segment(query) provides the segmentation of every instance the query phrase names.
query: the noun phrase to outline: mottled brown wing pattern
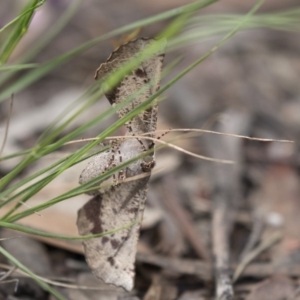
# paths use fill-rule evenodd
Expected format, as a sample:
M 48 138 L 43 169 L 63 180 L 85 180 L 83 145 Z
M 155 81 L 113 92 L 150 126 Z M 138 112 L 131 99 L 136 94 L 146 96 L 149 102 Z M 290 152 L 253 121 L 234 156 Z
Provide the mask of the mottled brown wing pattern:
M 147 190 L 147 184 L 150 177 L 150 173 L 145 174 L 142 168 L 142 158 L 129 165 L 125 170 L 127 182 L 122 182 L 116 185 L 103 190 L 96 190 L 92 193 L 96 195 L 84 205 L 78 212 L 77 225 L 80 235 L 96 234 L 128 226 L 128 228 L 119 230 L 114 233 L 98 238 L 91 239 L 83 241 L 84 248 L 87 261 L 94 274 L 105 282 L 120 286 L 127 290 L 132 290 L 134 279 L 134 265 L 139 231 L 145 205 Z M 120 145 L 120 153 L 122 153 L 122 161 L 116 152 L 112 165 L 118 166 L 121 162 L 125 162 L 141 154 L 143 150 L 141 145 L 136 139 L 124 140 Z M 98 166 L 105 165 L 105 161 L 110 158 L 109 153 L 103 152 L 95 157 L 81 174 L 80 183 L 83 184 L 94 178 L 104 172 L 104 168 Z M 141 175 L 143 176 L 130 181 L 130 177 Z
M 134 266 L 138 239 L 140 227 L 140 222 L 127 229 L 124 229 L 115 233 L 83 242 L 87 262 L 95 275 L 100 278 L 105 282 L 120 286 L 129 291 L 133 288 L 135 270 Z M 138 220 L 141 220 L 146 200 L 146 187 L 144 187 L 130 200 L 129 207 L 132 207 L 132 213 L 125 213 L 126 218 L 121 218 L 117 211 L 119 202 L 112 201 L 107 196 L 104 198 L 100 195 L 94 197 L 79 211 L 77 227 L 84 229 L 78 232 L 82 235 L 94 233 L 99 233 L 121 227 L 125 224 L 130 224 Z M 135 212 L 137 206 L 140 208 Z M 111 222 L 106 222 L 109 218 Z M 97 223 L 94 219 L 98 219 Z
M 125 115 L 156 92 L 160 86 L 160 81 L 162 65 L 164 57 L 164 54 L 160 54 L 143 62 L 136 70 L 126 76 L 116 87 L 106 94 L 106 96 L 111 104 L 119 104 L 126 100 L 132 95 L 137 94 L 135 99 L 117 112 L 120 118 Z M 138 39 L 121 46 L 115 51 L 111 55 L 106 62 L 100 65 L 96 72 L 95 78 L 104 78 L 111 72 L 122 66 L 125 61 L 131 59 L 151 43 L 154 39 Z M 139 135 L 144 133 L 153 132 L 156 130 L 157 113 L 158 108 L 156 103 L 152 107 L 141 113 L 126 124 L 129 132 L 134 135 Z M 144 90 L 138 94 L 137 92 L 142 89 Z
M 132 226 L 102 237 L 83 241 L 87 261 L 94 274 L 105 282 L 114 284 L 122 287 L 127 290 L 131 290 L 133 287 L 135 257 L 140 227 L 140 222 L 142 218 L 145 205 L 147 190 L 147 185 L 150 175 L 150 173 L 145 177 L 134 181 L 124 182 L 112 187 L 104 193 L 100 193 L 89 201 L 79 210 L 77 224 L 80 235 L 95 234 L 124 227 L 126 225 L 135 224 Z M 141 161 L 137 161 L 126 170 L 128 178 L 134 174 L 142 174 L 141 165 Z M 135 146 L 139 148 L 139 142 Z

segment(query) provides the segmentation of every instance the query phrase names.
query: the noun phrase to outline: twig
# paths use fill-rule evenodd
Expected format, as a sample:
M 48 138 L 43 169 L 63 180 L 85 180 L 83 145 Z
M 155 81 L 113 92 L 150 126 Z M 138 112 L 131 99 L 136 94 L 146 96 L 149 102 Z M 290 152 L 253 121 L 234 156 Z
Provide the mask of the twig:
M 11 267 L 7 272 L 6 271 L 4 275 L 0 277 L 0 281 L 3 281 L 11 275 L 17 268 L 18 267 L 15 266 Z
M 204 160 L 209 161 L 226 164 L 235 164 L 235 161 L 231 160 L 219 159 L 197 154 L 190 151 L 184 149 L 169 142 L 163 141 L 161 139 L 139 135 L 132 136 L 128 135 L 124 135 L 126 136 L 116 136 L 105 138 L 109 140 L 121 139 L 119 140 L 136 139 L 140 139 L 152 141 L 156 143 L 161 145 L 160 147 L 166 146 L 174 149 L 178 151 L 197 158 Z M 75 141 L 68 142 L 63 145 L 66 145 L 72 144 L 74 143 L 92 141 L 97 140 L 97 138 L 90 138 L 88 139 L 83 139 Z
M 19 283 L 19 279 L 14 279 L 6 280 L 6 278 L 7 278 L 18 269 L 17 268 L 16 266 L 12 266 L 8 271 L 4 273 L 4 275 L 0 277 L 0 283 L 3 284 L 13 282 L 15 282 L 15 286 L 14 291 L 16 293 L 18 289 Z
M 137 261 L 140 263 L 147 263 L 156 266 L 180 275 L 193 275 L 204 281 L 212 281 L 212 265 L 209 263 L 205 263 L 201 260 L 189 259 L 182 259 L 166 257 L 166 256 L 147 254 L 139 252 L 137 254 Z M 293 265 L 281 265 L 279 268 L 270 263 L 253 263 L 247 267 L 241 276 L 260 278 L 264 278 L 275 274 L 273 273 L 296 277 L 300 277 L 300 265 L 295 264 Z M 51 280 L 48 278 L 37 276 L 40 279 L 54 286 L 59 286 L 72 289 L 89 290 L 103 290 L 103 287 L 95 286 L 87 286 L 63 283 L 56 280 Z M 13 271 L 23 277 L 29 277 L 31 276 L 18 269 Z M 11 270 L 11 266 L 0 263 L 0 267 L 7 270 Z M 77 279 L 74 278 L 75 283 Z M 64 278 L 60 279 L 65 281 Z
M 152 283 L 148 290 L 143 298 L 143 300 L 160 300 L 162 295 L 163 289 L 163 285 L 161 276 L 156 274 L 157 275 L 154 275 L 152 279 Z
M 218 300 L 229 300 L 233 299 L 233 289 L 231 279 L 231 271 L 229 265 L 230 254 L 229 243 L 229 237 L 231 229 L 232 223 L 230 219 L 229 212 L 227 206 L 227 201 L 225 201 L 221 195 L 215 195 L 214 200 L 215 204 L 215 208 L 213 212 L 213 220 L 212 224 L 213 238 L 213 252 L 215 260 L 214 264 L 216 284 L 216 296 Z
M 8 280 L 0 281 L 0 284 L 2 284 L 14 282 L 15 284 L 14 292 L 15 294 L 18 290 L 19 283 L 19 279 L 12 279 Z
M 137 261 L 158 266 L 166 270 L 174 272 L 180 274 L 184 274 L 193 275 L 203 280 L 208 281 L 212 280 L 212 269 L 211 264 L 205 263 L 200 260 L 184 259 L 172 258 L 160 255 L 155 255 L 138 252 L 136 257 Z
M 37 275 L 35 276 L 42 281 L 50 284 L 54 286 L 62 287 L 70 289 L 83 290 L 98 290 L 100 291 L 107 290 L 111 289 L 108 287 L 104 288 L 103 286 L 101 287 L 98 286 L 100 285 L 94 286 L 89 286 L 73 284 L 68 284 L 60 282 L 56 280 L 52 280 L 48 278 Z M 18 274 L 19 277 L 30 278 L 31 278 L 31 276 L 23 271 L 17 268 L 11 273 L 15 273 Z M 10 270 L 11 268 L 11 266 L 4 264 L 0 263 L 0 267 L 5 269 Z M 14 279 L 11 281 L 18 281 L 18 279 Z M 74 282 L 78 281 L 76 280 L 78 279 L 74 279 Z M 18 276 L 16 275 L 15 275 L 13 276 Z M 4 282 L 9 282 L 7 281 L 6 281 Z
M 244 258 L 241 262 L 237 267 L 234 273 L 233 279 L 234 283 L 240 276 L 243 272 L 247 265 L 261 253 L 272 246 L 279 241 L 282 237 L 282 232 L 275 232 L 275 233 L 265 240 L 256 248 L 247 255 Z
M 212 281 L 212 265 L 209 263 L 205 263 L 201 260 L 189 259 L 182 259 L 166 257 L 167 256 L 149 254 L 138 252 L 137 255 L 137 262 L 151 264 L 180 275 L 186 274 L 187 275 L 193 275 L 205 281 Z M 247 267 L 241 275 L 247 277 L 253 277 L 259 279 L 265 278 L 275 274 L 280 274 L 288 276 L 296 277 L 300 277 L 300 265 L 296 264 L 290 265 L 290 264 L 275 266 L 271 263 L 253 263 Z M 237 265 L 230 266 L 235 269 Z
M 168 192 L 164 194 L 165 203 L 168 209 L 175 217 L 180 223 L 180 227 L 185 236 L 188 240 L 199 257 L 200 257 L 207 261 L 210 256 L 208 250 L 203 243 L 196 232 L 189 215 L 184 209 L 184 208 L 179 205 L 178 200 L 179 196 L 173 179 L 169 176 L 163 181 L 165 181 Z
M 264 220 L 263 216 L 259 213 L 254 213 L 254 214 L 252 226 L 252 230 L 249 238 L 240 256 L 240 260 L 243 260 L 250 251 L 254 248 L 256 244 L 259 240 L 261 236 L 262 232 L 264 228 Z
M 212 235 L 214 260 L 214 267 L 216 286 L 216 300 L 233 300 L 234 294 L 231 277 L 230 258 L 230 235 L 232 230 L 234 218 L 236 213 L 236 208 L 241 199 L 240 176 L 242 164 L 238 164 L 235 166 L 227 166 L 223 164 L 213 164 L 211 168 L 212 172 L 212 176 L 211 180 L 214 186 L 215 193 L 212 196 L 213 201 L 212 224 Z M 241 140 L 237 139 L 230 139 L 224 136 L 212 136 L 208 139 L 205 139 L 208 146 L 208 151 L 213 157 L 225 156 L 236 161 L 242 161 Z M 232 126 L 240 133 L 247 132 L 248 124 L 240 111 L 229 110 L 224 116 L 231 122 L 221 122 L 218 126 L 218 131 L 225 132 L 232 130 Z

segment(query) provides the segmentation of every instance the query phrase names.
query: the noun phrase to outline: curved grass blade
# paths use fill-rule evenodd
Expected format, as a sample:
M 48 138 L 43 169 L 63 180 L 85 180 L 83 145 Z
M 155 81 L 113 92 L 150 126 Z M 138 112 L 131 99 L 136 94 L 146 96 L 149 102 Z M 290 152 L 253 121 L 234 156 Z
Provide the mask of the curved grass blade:
M 0 66 L 0 72 L 11 71 L 17 71 L 27 69 L 31 69 L 36 68 L 40 65 L 38 64 L 33 63 L 31 64 L 20 64 L 10 65 Z
M 192 11 L 196 11 L 204 7 L 217 1 L 218 0 L 202 0 L 174 9 L 168 11 L 142 20 L 112 31 L 111 32 L 94 39 L 82 45 L 47 62 L 42 65 L 37 69 L 27 74 L 21 78 L 15 83 L 11 85 L 2 92 L 0 94 L 0 102 L 4 100 L 8 97 L 13 93 L 17 93 L 37 80 L 44 76 L 51 71 L 64 63 L 65 63 L 80 53 L 85 51 L 94 46 L 100 42 L 126 32 L 131 31 L 137 28 L 146 26 L 147 25 L 184 14 L 189 13 Z
M 31 20 L 36 9 L 45 3 L 45 0 L 42 1 L 38 0 L 33 0 L 25 7 L 24 12 L 20 18 L 15 22 L 16 26 L 7 39 L 6 43 L 3 47 L 2 53 L 0 55 L 0 65 L 1 65 L 7 61 L 12 52 L 15 48 L 21 39 L 26 33 L 30 24 Z
M 153 101 L 163 92 L 169 88 L 170 86 L 174 84 L 193 69 L 217 50 L 221 46 L 233 36 L 240 28 L 248 18 L 251 15 L 261 6 L 264 1 L 261 0 L 246 14 L 241 22 L 218 43 L 209 51 L 197 60 L 178 75 L 174 78 L 167 84 L 154 94 L 150 97 L 144 102 L 139 105 L 133 110 L 113 124 L 117 127 L 120 126 L 142 111 L 151 106 Z M 8 221 L 12 222 L 31 214 L 36 211 L 42 210 L 43 209 L 63 200 L 65 200 L 58 197 L 54 199 L 47 202 L 47 204 L 40 205 L 30 209 L 24 211 L 24 212 L 11 216 Z M 115 173 L 115 168 L 100 176 L 104 179 L 111 175 L 114 171 Z M 98 136 L 98 138 L 102 136 L 108 134 L 106 133 L 112 129 L 107 129 Z M 69 163 L 77 159 L 78 153 L 71 158 Z M 88 148 L 93 147 L 95 142 L 93 142 L 83 148 Z M 72 192 L 77 192 L 79 188 L 73 189 Z M 92 181 L 87 184 L 94 183 L 94 181 Z M 79 153 L 84 150 L 80 149 Z
M 5 222 L 0 221 L 0 227 L 6 228 L 17 231 L 37 236 L 39 236 L 56 239 L 67 240 L 79 241 L 86 240 L 103 236 L 112 234 L 125 229 L 129 228 L 133 226 L 139 222 L 139 220 L 137 220 L 133 222 L 119 228 L 97 234 L 81 236 L 72 236 L 60 235 L 47 232 L 34 229 L 16 224 Z
M 77 11 L 80 3 L 83 2 L 80 0 L 73 0 L 67 9 L 45 33 L 33 45 L 17 62 L 22 63 L 29 61 L 34 57 L 48 45 L 62 30 Z M 6 74 L 0 78 L 0 86 L 7 82 L 15 73 L 15 70 Z
M 118 84 L 124 76 L 138 66 L 141 62 L 149 57 L 154 53 L 158 53 L 163 49 L 165 42 L 163 38 L 160 39 L 150 45 L 141 53 L 135 57 L 135 59 L 125 63 L 122 68 L 121 68 L 109 76 L 108 77 L 103 84 L 103 91 L 100 93 L 105 93 L 110 89 Z M 3 177 L 0 181 L 0 190 L 7 186 L 9 182 L 27 166 L 31 163 L 36 160 L 40 157 L 48 153 L 51 149 L 55 150 L 58 144 L 54 144 L 52 148 L 47 147 L 46 153 L 43 147 L 57 135 L 53 135 L 47 139 L 41 145 L 37 145 L 30 154 L 25 157 L 10 173 Z M 166 28 L 161 36 L 168 38 L 177 33 L 186 23 L 188 18 L 188 13 L 181 15 L 177 18 Z M 82 151 L 77 152 L 73 160 L 70 160 L 70 165 L 67 166 L 67 168 L 75 162 L 82 154 L 84 150 L 80 150 Z M 91 143 L 91 145 L 87 145 L 87 150 L 91 149 L 94 145 L 98 143 L 108 135 L 102 135 L 102 137 L 98 140 Z M 63 143 L 63 139 L 59 140 L 60 145 Z M 109 131 L 104 132 L 109 135 L 110 131 Z M 128 104 L 124 103 L 119 106 Z
M 67 300 L 64 296 L 44 282 L 39 278 L 18 260 L 14 257 L 2 247 L 0 245 L 0 253 L 4 256 L 11 262 L 20 269 L 24 272 L 26 273 L 39 284 L 42 288 L 50 293 L 58 299 L 61 300 Z

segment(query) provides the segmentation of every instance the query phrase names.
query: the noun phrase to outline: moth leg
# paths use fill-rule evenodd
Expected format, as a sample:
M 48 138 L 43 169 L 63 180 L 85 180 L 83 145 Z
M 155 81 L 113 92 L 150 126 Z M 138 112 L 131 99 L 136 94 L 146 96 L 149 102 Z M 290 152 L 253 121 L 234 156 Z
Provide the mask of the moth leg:
M 155 139 L 158 139 L 159 140 L 166 135 L 171 132 L 172 128 L 170 128 L 167 130 L 159 136 Z M 149 150 L 153 148 L 154 148 L 155 144 L 153 140 L 149 147 Z
M 160 139 L 166 135 L 171 132 L 172 128 L 170 128 L 167 130 L 159 136 L 158 135 L 157 139 Z
M 167 130 L 159 136 L 155 139 L 158 139 L 159 140 L 166 135 L 171 132 L 172 128 L 170 128 Z M 153 145 L 151 145 L 150 150 L 153 146 L 154 148 L 154 142 L 152 143 Z
M 110 150 L 111 156 L 107 163 L 106 167 L 104 168 L 104 172 L 117 166 L 116 161 L 115 163 L 116 153 L 117 151 L 120 152 L 119 149 L 120 142 L 115 140 L 111 140 L 113 141 L 110 141 L 111 146 Z M 115 172 L 112 176 L 113 180 L 113 184 L 114 186 L 118 185 L 118 178 L 117 180 L 116 175 Z
M 153 156 L 152 155 L 148 155 L 143 158 L 143 162 L 141 163 L 141 167 L 143 171 L 144 172 L 146 173 L 151 171 L 154 168 L 155 164 L 155 160 Z
M 117 186 L 118 184 L 118 180 L 115 173 L 112 174 L 113 182 L 113 186 Z M 116 167 L 116 165 L 117 164 L 113 163 L 111 164 L 112 168 Z
M 110 167 L 113 167 L 113 163 L 115 159 L 116 148 L 117 150 L 119 146 L 119 142 L 115 140 L 111 140 L 109 141 L 110 147 L 109 151 L 111 155 L 111 156 L 107 163 L 107 164 L 104 169 L 106 171 L 112 168 Z
M 113 168 L 117 166 L 117 165 L 121 165 L 123 162 L 123 157 L 121 151 L 119 147 L 121 142 L 118 143 L 113 141 L 111 150 L 112 152 L 112 157 L 109 163 L 110 163 L 109 167 Z M 113 182 L 114 186 L 115 186 L 119 185 L 122 180 L 123 182 L 126 177 L 126 171 L 125 173 L 124 169 L 122 169 L 118 171 L 117 176 L 115 172 L 112 176 L 113 178 Z M 116 163 L 117 157 L 115 156 L 118 156 L 119 163 Z M 116 155 L 117 154 L 119 155 Z
M 118 180 L 123 181 L 126 177 L 126 171 L 125 173 L 123 169 L 121 169 L 118 173 Z M 119 161 L 121 165 L 123 163 L 123 159 L 122 154 L 120 150 L 121 149 L 118 149 Z
M 149 156 L 145 156 L 142 163 L 141 164 L 142 170 L 145 172 L 149 172 L 154 168 L 155 164 L 155 160 L 153 156 L 151 155 L 147 155 Z M 156 138 L 159 139 L 160 139 L 171 131 L 171 128 L 165 132 L 158 137 Z M 153 149 L 155 145 L 154 140 L 150 145 L 148 150 L 149 150 Z M 143 150 L 146 151 L 146 150 L 147 149 Z

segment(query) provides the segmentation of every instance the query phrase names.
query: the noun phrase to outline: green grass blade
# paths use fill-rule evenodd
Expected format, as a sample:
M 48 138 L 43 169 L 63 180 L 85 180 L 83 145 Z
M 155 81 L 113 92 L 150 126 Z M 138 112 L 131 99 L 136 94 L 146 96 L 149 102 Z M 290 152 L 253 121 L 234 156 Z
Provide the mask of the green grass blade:
M 15 48 L 21 39 L 26 33 L 34 13 L 36 9 L 45 3 L 45 0 L 41 1 L 39 0 L 33 0 L 25 7 L 24 12 L 20 18 L 15 22 L 16 26 L 9 37 L 8 36 L 7 41 L 3 48 L 2 52 L 0 55 L 0 65 L 1 65 L 7 61 L 12 52 Z
M 134 59 L 127 62 L 118 70 L 109 76 L 108 77 L 103 84 L 103 92 L 106 92 L 117 84 L 126 74 L 130 72 L 138 66 L 141 62 L 150 57 L 154 53 L 162 52 L 161 51 L 164 46 L 165 42 L 163 38 L 162 38 L 153 43 L 142 52 L 135 57 Z M 45 142 L 40 145 L 37 145 L 30 154 L 25 157 L 10 173 L 3 177 L 0 181 L 0 190 L 7 186 L 9 182 L 15 178 L 23 169 L 38 158 L 48 153 L 51 149 L 56 150 L 57 144 L 52 147 L 54 148 L 47 148 L 46 152 L 42 150 L 47 142 L 48 143 L 55 138 L 60 131 L 61 133 L 61 129 L 49 137 Z M 187 14 L 177 17 L 164 31 L 162 36 L 169 38 L 175 34 L 186 24 L 187 20 Z M 82 152 L 79 152 L 70 163 L 66 168 L 70 167 L 71 165 L 75 163 L 76 159 L 79 159 Z M 92 143 L 89 147 L 93 147 L 97 142 L 101 142 L 101 139 L 97 141 Z M 61 146 L 64 141 L 62 138 L 59 142 Z M 125 103 L 119 105 L 126 105 L 126 101 Z M 102 139 L 106 137 L 107 136 L 103 136 Z M 61 172 L 64 170 L 62 167 Z
M 14 215 L 10 216 L 5 216 L 0 220 L 7 222 L 15 222 L 18 220 L 37 212 L 41 211 L 58 203 L 64 200 L 69 199 L 73 197 L 94 189 L 95 184 L 108 178 L 114 173 L 129 165 L 136 160 L 149 154 L 152 150 L 143 153 L 137 157 L 127 161 L 113 168 L 109 169 L 109 170 L 90 181 L 56 197 L 39 205 L 37 205 Z M 54 173 L 48 176 L 50 178 Z
M 18 61 L 19 63 L 26 62 L 32 59 L 50 43 L 62 30 L 77 11 L 79 6 L 82 1 L 80 0 L 73 0 L 69 6 L 53 25 L 40 37 L 38 41 L 35 42 L 31 48 L 26 51 Z M 15 73 L 13 71 L 6 74 L 0 78 L 0 86 L 7 82 Z M 13 70 L 16 71 L 18 70 Z
M 34 10 L 43 4 L 42 2 L 41 2 L 26 10 L 17 17 L 8 23 L 0 29 L 0 34 L 9 27 L 14 24 L 18 21 L 24 16 L 29 13 L 32 13 L 33 11 Z
M 39 66 L 39 64 L 31 63 L 33 64 L 22 64 L 8 65 L 0 66 L 0 72 L 11 71 L 17 71 L 26 69 L 30 69 L 35 68 Z
M 26 273 L 39 284 L 42 288 L 50 293 L 58 299 L 61 300 L 67 300 L 64 296 L 57 291 L 51 287 L 46 283 L 43 281 L 19 261 L 8 252 L 2 247 L 0 245 L 0 253 L 7 258 L 7 259 L 21 270 Z
M 120 126 L 146 108 L 151 106 L 152 102 L 162 93 L 188 73 L 217 50 L 221 46 L 233 36 L 244 24 L 248 19 L 262 4 L 264 0 L 261 0 L 252 8 L 248 14 L 246 14 L 239 24 L 208 52 L 197 60 L 163 87 L 153 95 L 144 102 L 139 105 L 125 116 L 118 120 L 114 125 L 115 128 Z M 54 199 L 45 204 L 26 210 L 23 212 L 15 215 L 8 219 L 8 220 L 12 222 L 31 214 L 35 211 L 39 211 L 56 203 L 62 201 L 65 195 L 63 195 Z M 82 152 L 94 146 L 95 142 L 91 142 L 76 153 L 74 155 L 67 164 L 74 163 L 78 157 L 79 154 L 82 155 Z M 113 129 L 113 125 L 110 128 L 101 133 L 98 137 L 104 136 L 111 133 L 109 132 Z M 103 179 L 109 176 L 111 173 L 115 172 L 115 168 L 106 173 L 101 175 Z M 70 196 L 74 196 L 73 192 L 77 192 L 80 187 L 72 190 Z M 95 183 L 92 181 L 88 183 Z
M 62 167 L 63 162 L 69 158 L 65 157 L 49 166 L 23 179 L 6 189 L 0 193 L 0 199 L 6 199 L 0 202 L 0 209 L 15 200 L 23 196 L 21 201 L 24 202 L 27 200 L 26 194 L 27 196 L 31 190 L 36 192 L 32 192 L 29 196 L 33 196 L 39 189 L 35 188 L 40 185 L 43 186 L 44 182 L 48 180 L 49 176 L 54 175 L 52 179 L 56 178 L 59 174 L 58 175 L 57 169 Z M 108 146 L 106 146 L 97 151 L 87 155 L 83 156 L 80 160 L 76 161 L 76 164 L 89 158 L 94 155 L 98 154 L 108 149 Z M 22 187 L 25 183 L 27 185 L 30 181 L 35 180 L 39 177 L 46 173 L 51 172 L 49 171 L 54 170 L 51 175 L 47 175 L 47 176 L 17 192 L 14 192 Z M 14 208 L 9 211 L 3 218 L 5 218 L 9 215 L 16 209 L 20 206 L 19 202 Z M 13 196 L 9 197 L 13 192 Z
M 133 226 L 139 222 L 141 220 L 137 220 L 135 221 L 130 223 L 124 226 L 108 231 L 103 232 L 98 234 L 79 236 L 72 236 L 60 235 L 42 231 L 27 227 L 16 224 L 5 222 L 0 221 L 0 227 L 6 228 L 25 233 L 33 235 L 39 236 L 56 239 L 67 240 L 79 241 L 86 240 L 112 234 L 122 230 L 127 229 Z
M 194 3 L 162 13 L 155 16 L 144 19 L 118 29 L 94 39 L 74 49 L 47 62 L 42 65 L 37 69 L 27 74 L 21 78 L 15 83 L 11 85 L 2 92 L 0 94 L 0 102 L 4 100 L 14 93 L 15 94 L 25 88 L 51 71 L 66 62 L 73 58 L 80 53 L 85 51 L 94 46 L 100 42 L 113 37 L 119 34 L 122 34 L 140 27 L 143 27 L 153 23 L 188 13 L 191 13 L 191 11 L 196 11 L 204 7 L 217 1 L 218 0 L 204 0 L 202 1 L 198 1 Z

